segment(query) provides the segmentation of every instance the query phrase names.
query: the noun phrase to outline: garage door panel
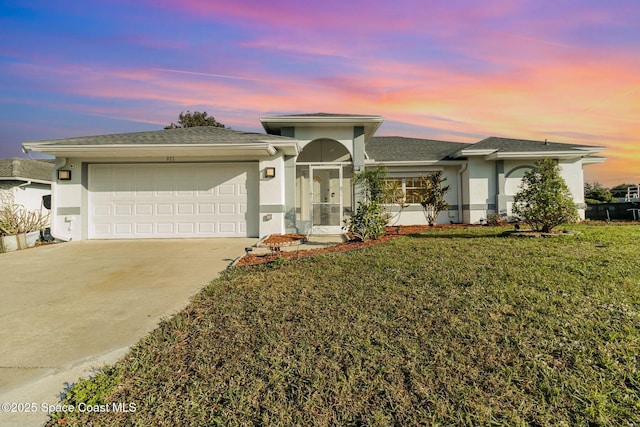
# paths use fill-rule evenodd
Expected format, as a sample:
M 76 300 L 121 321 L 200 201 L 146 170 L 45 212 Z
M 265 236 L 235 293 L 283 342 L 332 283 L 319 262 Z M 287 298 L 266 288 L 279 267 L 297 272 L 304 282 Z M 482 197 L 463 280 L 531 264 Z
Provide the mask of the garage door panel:
M 141 234 L 147 235 L 150 236 L 153 234 L 153 230 L 154 228 L 152 223 L 137 223 L 136 226 L 136 234 L 140 235 Z
M 236 223 L 232 222 L 220 222 L 219 225 L 219 232 L 222 233 L 233 233 L 237 232 L 236 225 Z
M 118 223 L 116 224 L 115 225 L 115 233 L 116 235 L 120 235 L 131 236 L 133 233 L 133 224 L 129 223 Z
M 117 216 L 125 216 L 130 217 L 132 214 L 132 205 L 128 203 L 126 204 L 121 203 L 117 203 L 116 205 L 115 203 L 115 210 L 114 214 Z
M 151 203 L 147 203 L 141 204 L 139 203 L 135 205 L 135 211 L 136 215 L 140 216 L 145 215 L 152 215 L 153 213 L 153 204 Z
M 156 211 L 158 215 L 173 215 L 174 208 L 173 204 L 165 203 L 158 203 L 156 206 Z
M 235 214 L 237 210 L 235 204 L 229 203 L 220 203 L 218 204 L 219 208 L 219 214 L 224 215 L 231 214 Z
M 178 223 L 178 233 L 181 234 L 186 234 L 190 235 L 194 233 L 195 229 L 195 228 L 193 223 Z
M 198 206 L 198 213 L 202 215 L 210 215 L 215 213 L 215 205 L 212 203 L 199 203 Z
M 215 229 L 215 223 L 211 222 L 212 223 L 209 223 L 202 222 L 198 224 L 198 231 L 199 233 L 208 234 L 215 234 L 216 230 Z
M 189 215 L 189 216 L 194 214 L 194 205 L 192 204 L 179 203 L 178 205 L 177 203 L 177 214 L 180 215 Z
M 172 223 L 164 223 L 162 222 L 157 224 L 156 229 L 158 234 L 173 235 L 174 233 L 174 224 Z
M 90 203 L 89 238 L 136 238 L 247 236 L 247 179 L 250 174 L 256 174 L 254 164 L 172 164 L 168 165 L 89 165 L 89 191 Z

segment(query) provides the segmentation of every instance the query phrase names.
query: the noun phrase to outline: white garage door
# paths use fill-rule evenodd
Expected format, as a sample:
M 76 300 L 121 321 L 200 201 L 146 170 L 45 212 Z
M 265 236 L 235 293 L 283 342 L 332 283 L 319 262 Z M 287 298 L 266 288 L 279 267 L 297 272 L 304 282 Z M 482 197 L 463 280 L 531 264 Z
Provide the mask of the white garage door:
M 89 166 L 89 238 L 145 238 L 198 237 L 247 237 L 252 208 L 248 207 L 248 183 L 254 173 L 255 165 L 245 164 L 214 164 L 118 165 L 96 164 Z

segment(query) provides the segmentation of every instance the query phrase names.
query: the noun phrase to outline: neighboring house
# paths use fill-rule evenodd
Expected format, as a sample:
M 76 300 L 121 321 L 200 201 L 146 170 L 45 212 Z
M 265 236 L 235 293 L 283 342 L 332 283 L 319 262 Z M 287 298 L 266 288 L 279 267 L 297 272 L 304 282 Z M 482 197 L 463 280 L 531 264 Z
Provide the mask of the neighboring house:
M 35 160 L 14 158 L 15 159 L 0 160 L 0 208 L 9 205 L 17 204 L 23 206 L 30 211 L 39 211 L 43 208 L 42 203 L 42 197 L 51 194 L 51 183 L 54 164 L 51 162 Z
M 320 113 L 266 117 L 260 119 L 266 134 L 244 132 L 214 127 L 201 127 L 73 138 L 22 143 L 25 149 L 56 155 L 56 180 L 52 188 L 53 235 L 62 239 L 150 238 L 239 236 L 256 237 L 285 232 L 318 233 L 339 233 L 344 220 L 357 208 L 352 181 L 352 174 L 377 165 L 386 165 L 390 179 L 396 179 L 406 193 L 409 204 L 398 219 L 398 224 L 424 224 L 425 218 L 413 195 L 421 191 L 420 175 L 441 170 L 451 188 L 446 197 L 451 207 L 439 215 L 438 222 L 476 223 L 495 212 L 508 215 L 523 174 L 541 157 L 558 159 L 562 174 L 574 195 L 574 201 L 584 216 L 583 183 L 583 166 L 603 161 L 603 157 L 594 157 L 603 147 L 552 143 L 491 137 L 474 144 L 399 137 L 374 137 L 383 120 L 381 116 Z

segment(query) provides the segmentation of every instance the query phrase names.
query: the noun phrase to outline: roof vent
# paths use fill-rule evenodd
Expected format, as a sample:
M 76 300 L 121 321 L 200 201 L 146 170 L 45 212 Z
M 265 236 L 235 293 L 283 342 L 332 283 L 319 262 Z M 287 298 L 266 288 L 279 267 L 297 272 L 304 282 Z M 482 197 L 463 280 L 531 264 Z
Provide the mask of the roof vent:
M 546 138 L 545 137 L 544 145 L 549 145 L 549 144 Z

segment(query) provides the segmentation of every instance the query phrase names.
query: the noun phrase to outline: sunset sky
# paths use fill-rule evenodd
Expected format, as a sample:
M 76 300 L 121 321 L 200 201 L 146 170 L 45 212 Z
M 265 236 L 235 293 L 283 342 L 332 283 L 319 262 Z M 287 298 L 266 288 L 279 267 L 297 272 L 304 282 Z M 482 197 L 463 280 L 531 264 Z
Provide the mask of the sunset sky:
M 386 120 L 377 135 L 397 135 L 475 143 L 489 135 L 605 146 L 606 163 L 585 167 L 586 179 L 611 186 L 621 183 L 640 183 L 640 0 L 446 0 L 309 1 L 301 0 L 146 0 L 80 1 L 0 0 L 0 157 L 24 157 L 19 143 L 32 140 L 159 129 L 175 120 L 181 111 L 206 111 L 233 129 L 262 131 L 258 117 L 266 115 L 321 112 L 382 115 Z

